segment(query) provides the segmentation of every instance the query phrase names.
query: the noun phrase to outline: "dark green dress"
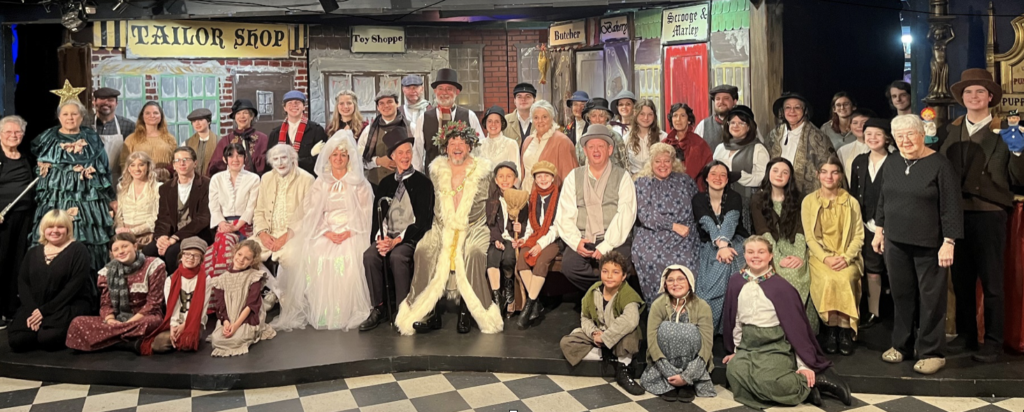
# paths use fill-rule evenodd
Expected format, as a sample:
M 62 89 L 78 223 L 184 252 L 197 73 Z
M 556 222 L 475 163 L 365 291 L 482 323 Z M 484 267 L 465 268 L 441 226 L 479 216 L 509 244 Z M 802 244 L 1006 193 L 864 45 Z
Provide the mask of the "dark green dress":
M 33 239 L 38 236 L 38 229 L 41 218 L 52 209 L 58 208 L 66 210 L 72 207 L 78 207 L 78 213 L 74 220 L 74 239 L 87 247 L 92 260 L 90 266 L 94 274 L 103 268 L 108 259 L 108 248 L 114 221 L 109 212 L 109 204 L 114 198 L 114 191 L 111 184 L 107 157 L 102 141 L 92 128 L 81 128 L 79 133 L 67 135 L 59 132 L 60 127 L 56 126 L 45 131 L 32 141 L 31 150 L 39 163 L 47 163 L 51 165 L 46 176 L 41 178 L 35 187 L 37 208 L 35 214 L 33 230 L 30 235 Z M 75 154 L 76 148 L 68 145 L 77 143 L 81 150 Z M 91 171 L 91 177 L 86 177 L 86 170 Z M 41 176 L 40 170 L 37 166 L 37 173 Z

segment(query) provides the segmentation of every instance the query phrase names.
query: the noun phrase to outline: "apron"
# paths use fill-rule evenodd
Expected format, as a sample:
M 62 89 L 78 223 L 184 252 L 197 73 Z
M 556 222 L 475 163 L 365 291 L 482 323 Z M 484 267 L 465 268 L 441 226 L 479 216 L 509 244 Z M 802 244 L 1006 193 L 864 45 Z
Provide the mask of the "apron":
M 117 134 L 107 135 L 99 135 L 100 138 L 104 145 L 108 161 L 108 168 L 111 174 L 111 181 L 115 186 L 119 180 L 121 171 L 120 166 L 120 154 L 124 145 L 124 139 L 116 117 L 112 120 L 115 124 Z M 98 118 L 95 125 L 98 130 Z

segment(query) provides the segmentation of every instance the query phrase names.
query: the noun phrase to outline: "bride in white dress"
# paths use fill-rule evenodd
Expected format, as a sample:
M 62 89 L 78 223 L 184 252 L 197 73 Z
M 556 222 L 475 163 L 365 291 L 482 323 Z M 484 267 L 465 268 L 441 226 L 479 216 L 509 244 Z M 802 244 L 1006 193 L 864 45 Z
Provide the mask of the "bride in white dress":
M 319 175 L 303 199 L 302 219 L 294 221 L 289 233 L 295 233 L 294 241 L 287 243 L 288 256 L 298 256 L 282 266 L 277 277 L 282 290 L 281 303 L 281 315 L 271 323 L 277 329 L 304 328 L 307 323 L 317 329 L 346 330 L 355 328 L 369 316 L 371 305 L 362 260 L 363 253 L 368 249 L 374 196 L 371 186 L 363 174 L 356 143 L 351 132 L 342 131 L 327 141 L 318 157 L 315 169 Z

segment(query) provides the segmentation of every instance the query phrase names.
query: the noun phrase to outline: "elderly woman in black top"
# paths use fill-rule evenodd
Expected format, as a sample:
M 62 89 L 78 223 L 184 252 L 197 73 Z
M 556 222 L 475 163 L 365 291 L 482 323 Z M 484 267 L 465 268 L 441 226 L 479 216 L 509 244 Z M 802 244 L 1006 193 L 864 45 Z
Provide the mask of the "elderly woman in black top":
M 18 147 L 22 143 L 27 123 L 19 116 L 13 115 L 0 119 L 0 192 L 0 210 L 4 210 L 0 217 L 0 268 L 19 268 L 24 255 L 29 246 L 29 233 L 32 227 L 32 219 L 35 209 L 34 194 L 27 193 L 19 199 L 19 195 L 25 191 L 34 178 L 34 162 L 30 160 L 27 151 L 20 151 Z M 4 329 L 12 320 L 18 305 L 17 290 L 17 270 L 3 270 L 0 274 L 0 330 Z
M 98 303 L 90 267 L 92 261 L 89 250 L 83 243 L 75 241 L 73 219 L 66 211 L 55 209 L 43 215 L 39 223 L 39 244 L 28 251 L 20 268 L 18 283 L 21 304 L 8 331 L 8 342 L 14 353 L 38 349 L 51 350 L 63 349 L 69 325 L 75 317 L 89 314 Z
M 960 190 L 957 177 L 952 165 L 946 158 L 924 145 L 924 124 L 915 115 L 901 115 L 892 120 L 893 135 L 901 156 L 885 162 L 880 171 L 881 189 L 874 217 L 876 228 L 872 245 L 875 252 L 884 253 L 895 307 L 895 316 L 891 348 L 881 356 L 885 362 L 898 363 L 915 352 L 919 360 L 913 368 L 923 374 L 934 374 L 945 365 L 944 353 L 945 347 L 944 325 L 946 312 L 947 283 L 944 269 L 953 264 L 955 239 L 962 237 L 964 232 Z M 917 334 L 913 332 L 914 312 L 919 314 Z M 907 346 L 912 336 L 917 337 L 913 348 Z M 920 308 L 913 307 L 914 302 L 919 302 Z

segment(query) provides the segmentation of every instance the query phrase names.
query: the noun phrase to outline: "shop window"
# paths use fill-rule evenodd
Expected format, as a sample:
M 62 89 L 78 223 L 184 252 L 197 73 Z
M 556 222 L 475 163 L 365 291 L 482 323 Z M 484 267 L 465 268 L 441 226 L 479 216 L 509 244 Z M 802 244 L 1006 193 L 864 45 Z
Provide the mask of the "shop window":
M 541 84 L 542 77 L 539 67 L 538 58 L 540 51 L 539 45 L 533 43 L 527 44 L 516 44 L 518 62 L 517 60 L 518 74 L 517 83 L 529 83 L 535 86 L 538 91 L 537 99 L 542 99 L 551 102 L 551 94 L 552 70 L 555 65 L 552 57 L 552 53 L 548 53 L 549 63 L 549 67 L 545 77 L 546 84 Z M 560 108 L 556 105 L 556 109 Z
M 578 90 L 585 91 L 592 98 L 599 97 L 603 97 L 609 100 L 615 96 L 606 96 L 605 89 L 605 80 L 604 50 L 594 50 L 592 51 L 580 51 L 576 52 L 576 72 L 577 86 Z
M 136 121 L 145 102 L 144 83 L 144 76 L 112 75 L 110 76 L 103 76 L 101 79 L 101 87 L 106 87 L 118 90 L 120 93 L 116 114 L 121 115 L 134 121 Z
M 193 75 L 160 75 L 158 79 L 158 91 L 159 101 L 163 109 L 168 128 L 179 144 L 183 144 L 193 133 L 191 123 L 187 118 L 188 114 L 196 109 L 205 107 L 214 113 L 213 122 L 210 127 L 214 131 L 219 130 L 219 88 L 216 76 Z
M 323 72 L 324 82 L 326 86 L 325 103 L 325 119 L 319 119 L 327 124 L 336 109 L 335 96 L 342 91 L 351 90 L 357 95 L 359 111 L 365 120 L 370 120 L 375 116 L 376 110 L 374 99 L 379 90 L 393 90 L 398 96 L 398 103 L 401 105 L 405 103 L 401 85 L 401 79 L 408 74 L 420 75 L 427 84 L 428 73 L 424 72 L 402 73 L 404 74 L 371 72 Z M 425 87 L 424 93 L 428 95 L 429 89 Z
M 449 52 L 449 65 L 458 72 L 459 82 L 464 87 L 457 98 L 457 105 L 479 112 L 484 112 L 483 85 L 483 66 L 482 62 L 483 44 L 450 45 Z
M 256 92 L 257 96 L 257 108 L 260 117 L 268 117 L 272 118 L 274 114 L 274 95 L 272 91 L 265 91 L 259 90 Z

